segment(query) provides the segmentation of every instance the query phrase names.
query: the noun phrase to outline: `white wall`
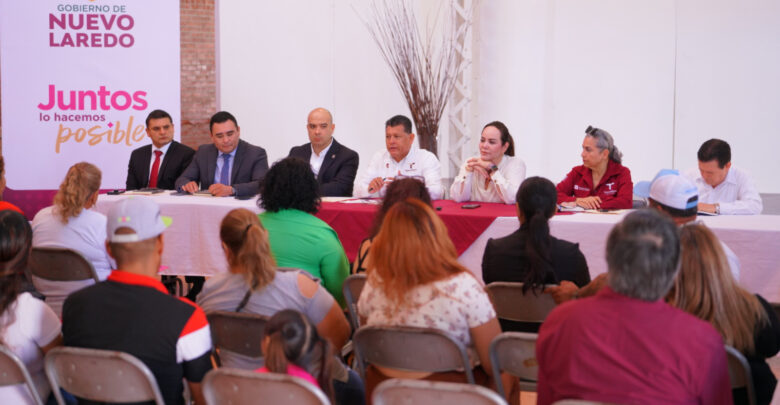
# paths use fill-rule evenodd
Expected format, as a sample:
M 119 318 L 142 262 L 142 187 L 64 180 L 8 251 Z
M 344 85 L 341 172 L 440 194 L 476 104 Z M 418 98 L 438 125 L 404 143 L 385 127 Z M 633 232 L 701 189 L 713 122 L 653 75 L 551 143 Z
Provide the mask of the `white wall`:
M 770 0 L 733 1 L 677 0 L 482 0 L 475 20 L 472 113 L 476 133 L 487 121 L 503 120 L 516 138 L 518 153 L 527 163 L 529 175 L 541 175 L 558 182 L 579 161 L 580 146 L 587 124 L 611 131 L 636 181 L 650 179 L 661 167 L 694 168 L 695 153 L 702 141 L 719 136 L 732 144 L 735 164 L 752 171 L 761 192 L 780 192 L 780 184 L 771 177 L 780 170 L 780 161 L 772 156 L 780 145 L 780 114 L 776 114 L 780 99 L 780 4 Z M 218 2 L 218 27 L 220 107 L 237 114 L 244 139 L 266 147 L 272 161 L 285 156 L 291 146 L 307 142 L 305 127 L 306 113 L 319 105 L 334 111 L 337 139 L 358 151 L 363 167 L 375 151 L 383 148 L 383 122 L 395 113 L 409 114 L 394 80 L 356 11 L 368 16 L 368 1 L 298 0 L 283 2 L 230 1 Z M 436 7 L 436 0 L 417 3 L 425 12 Z M 474 152 L 479 133 L 471 141 Z

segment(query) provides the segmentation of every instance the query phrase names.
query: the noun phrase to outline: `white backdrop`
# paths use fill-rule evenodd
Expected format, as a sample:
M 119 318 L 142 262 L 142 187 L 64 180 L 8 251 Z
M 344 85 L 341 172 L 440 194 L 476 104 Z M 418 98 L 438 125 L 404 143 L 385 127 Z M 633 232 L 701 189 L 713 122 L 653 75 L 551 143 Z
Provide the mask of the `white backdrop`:
M 57 189 L 68 167 L 79 161 L 87 161 L 97 165 L 103 172 L 102 188 L 124 188 L 130 151 L 150 142 L 144 131 L 144 121 L 149 111 L 159 108 L 169 111 L 178 127 L 180 113 L 179 54 L 179 2 L 139 1 L 26 1 L 0 0 L 0 41 L 2 69 L 2 97 L 3 153 L 8 173 L 8 187 L 17 190 Z M 52 105 L 50 93 L 62 99 Z
M 498 119 L 506 122 L 518 145 L 518 155 L 526 161 L 529 175 L 542 175 L 557 182 L 579 161 L 580 146 L 587 124 L 611 131 L 636 181 L 650 179 L 661 167 L 695 168 L 697 146 L 710 137 L 721 137 L 733 145 L 733 162 L 752 173 L 761 192 L 780 192 L 780 183 L 772 178 L 780 169 L 780 161 L 772 156 L 780 145 L 780 113 L 780 75 L 780 3 L 769 0 L 734 1 L 678 0 L 494 0 L 478 2 L 474 36 L 474 93 L 472 105 L 475 133 L 487 122 Z M 291 146 L 307 142 L 305 127 L 306 112 L 319 105 L 335 112 L 336 138 L 361 153 L 361 170 L 376 150 L 383 148 L 383 122 L 394 113 L 409 113 L 392 77 L 354 8 L 363 11 L 368 1 L 296 0 L 287 2 L 219 1 L 218 8 L 219 86 L 221 107 L 237 114 L 244 138 L 267 148 L 272 161 L 285 156 Z M 424 17 L 439 3 L 435 0 L 417 2 Z M 478 132 L 471 139 L 475 152 Z

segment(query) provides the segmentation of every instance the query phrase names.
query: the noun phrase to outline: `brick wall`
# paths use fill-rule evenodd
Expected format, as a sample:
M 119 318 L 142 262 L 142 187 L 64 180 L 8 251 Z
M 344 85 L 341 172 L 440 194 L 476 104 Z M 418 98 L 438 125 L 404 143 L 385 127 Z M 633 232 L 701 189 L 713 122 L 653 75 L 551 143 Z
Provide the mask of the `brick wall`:
M 210 142 L 208 126 L 209 119 L 216 111 L 215 17 L 215 0 L 181 0 L 181 115 L 181 128 L 182 142 L 194 148 L 202 144 Z
M 216 74 L 215 51 L 215 0 L 181 0 L 180 4 L 181 44 L 181 134 L 183 143 L 195 148 L 201 144 L 209 142 L 208 122 L 211 115 L 216 112 Z M 0 141 L 2 138 L 2 132 L 0 128 Z M 2 147 L 0 142 L 0 154 L 2 154 Z M 0 115 L 0 126 L 3 119 Z

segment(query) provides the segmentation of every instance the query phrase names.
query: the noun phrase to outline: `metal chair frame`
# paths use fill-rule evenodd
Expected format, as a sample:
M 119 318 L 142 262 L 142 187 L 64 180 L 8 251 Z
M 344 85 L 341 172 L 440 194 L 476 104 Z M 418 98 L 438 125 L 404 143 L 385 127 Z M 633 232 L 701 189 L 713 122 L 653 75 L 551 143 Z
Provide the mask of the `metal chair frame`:
M 42 405 L 44 404 L 38 393 L 37 389 L 25 365 L 14 352 L 4 345 L 0 345 L 0 386 L 4 386 L 20 384 L 25 384 L 28 389 L 35 404 Z
M 265 403 L 280 403 L 308 405 L 329 405 L 330 401 L 319 388 L 302 379 L 285 374 L 267 373 L 259 373 L 252 371 L 224 368 L 210 370 L 203 379 L 203 392 L 207 405 L 220 405 L 228 403 L 235 405 L 250 404 L 257 404 L 261 399 Z

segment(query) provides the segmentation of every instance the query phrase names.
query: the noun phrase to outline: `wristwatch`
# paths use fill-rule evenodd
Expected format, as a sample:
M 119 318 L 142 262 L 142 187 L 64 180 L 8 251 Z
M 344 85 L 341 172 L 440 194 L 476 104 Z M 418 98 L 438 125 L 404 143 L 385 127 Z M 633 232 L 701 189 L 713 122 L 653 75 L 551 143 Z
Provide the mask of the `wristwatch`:
M 494 164 L 493 163 L 490 167 L 488 172 L 491 173 L 493 173 L 497 171 L 498 170 L 498 166 Z
M 716 203 L 715 206 L 715 214 L 720 215 L 720 207 L 719 203 Z

